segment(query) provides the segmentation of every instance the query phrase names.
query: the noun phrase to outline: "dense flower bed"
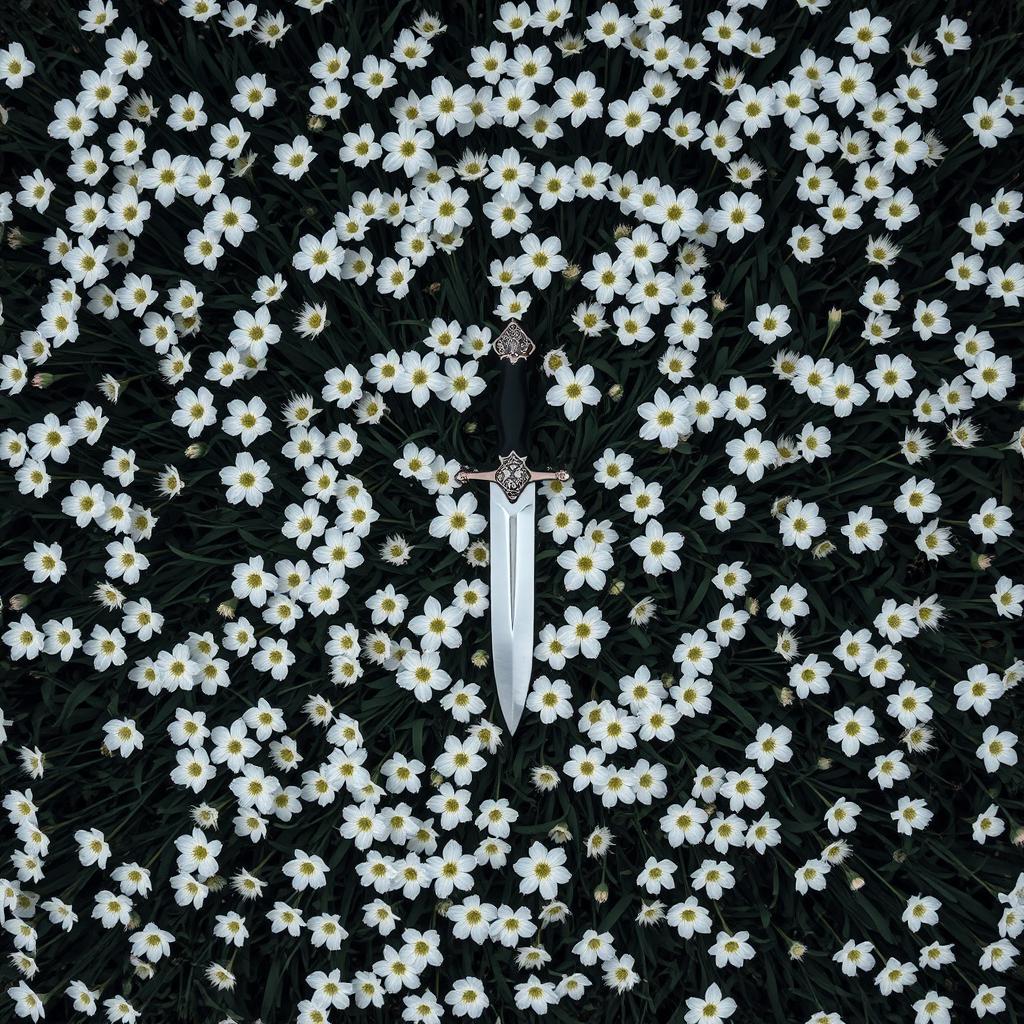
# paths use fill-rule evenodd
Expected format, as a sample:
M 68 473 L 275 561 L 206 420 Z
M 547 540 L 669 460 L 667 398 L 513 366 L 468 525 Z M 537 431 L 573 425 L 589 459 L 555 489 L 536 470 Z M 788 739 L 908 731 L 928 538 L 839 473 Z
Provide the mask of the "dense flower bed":
M 0 381 L 4 602 L 0 731 L 5 825 L 0 908 L 7 944 L 5 1013 L 36 1020 L 176 1021 L 491 1020 L 876 1022 L 1014 1015 L 1024 900 L 1020 701 L 1022 419 L 1020 409 L 1022 15 L 1000 4 L 794 2 L 450 3 L 437 7 L 301 0 L 264 10 L 240 0 L 88 0 L 84 7 L 24 0 L 1 28 Z M 495 462 L 493 339 L 513 319 L 537 342 L 532 461 L 571 473 L 540 488 L 534 680 L 522 728 L 506 735 L 489 670 L 487 501 L 454 473 Z

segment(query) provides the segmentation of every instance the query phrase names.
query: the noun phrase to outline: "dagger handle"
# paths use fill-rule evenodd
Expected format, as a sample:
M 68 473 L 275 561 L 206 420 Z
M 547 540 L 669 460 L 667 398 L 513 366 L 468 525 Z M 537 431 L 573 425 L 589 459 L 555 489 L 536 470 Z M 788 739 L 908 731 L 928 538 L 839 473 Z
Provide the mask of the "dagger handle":
M 514 452 L 525 458 L 529 450 L 529 360 L 523 359 L 512 362 L 502 358 L 497 401 L 496 420 L 498 443 L 498 454 L 504 456 Z

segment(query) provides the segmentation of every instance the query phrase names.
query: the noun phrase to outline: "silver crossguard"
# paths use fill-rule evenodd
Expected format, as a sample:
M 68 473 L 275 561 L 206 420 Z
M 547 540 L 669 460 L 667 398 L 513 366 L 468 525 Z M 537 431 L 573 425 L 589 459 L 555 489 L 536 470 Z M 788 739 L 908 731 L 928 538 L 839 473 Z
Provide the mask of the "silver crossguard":
M 567 471 L 534 471 L 515 447 L 526 448 L 526 422 L 527 418 L 526 377 L 522 367 L 510 368 L 536 351 L 533 343 L 518 324 L 511 323 L 494 343 L 494 352 L 509 365 L 503 368 L 502 393 L 499 399 L 499 447 L 503 449 L 496 468 L 485 472 L 461 468 L 456 475 L 457 482 L 482 481 L 489 482 L 490 573 L 492 658 L 498 701 L 511 734 L 515 732 L 521 719 L 529 692 L 533 654 L 534 614 L 534 548 L 536 481 L 552 479 L 569 480 Z

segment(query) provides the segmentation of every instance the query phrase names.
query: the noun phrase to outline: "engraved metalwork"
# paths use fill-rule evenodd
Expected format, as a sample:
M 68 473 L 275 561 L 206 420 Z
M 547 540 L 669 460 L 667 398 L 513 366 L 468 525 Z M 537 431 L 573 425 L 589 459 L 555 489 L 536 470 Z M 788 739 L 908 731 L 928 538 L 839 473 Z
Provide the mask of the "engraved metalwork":
M 496 484 L 503 492 L 511 504 L 517 502 L 529 484 L 539 480 L 557 479 L 564 482 L 569 480 L 569 474 L 566 470 L 550 471 L 534 471 L 529 469 L 524 458 L 514 451 L 505 456 L 499 456 L 499 465 L 496 469 L 488 471 L 475 471 L 462 467 L 456 474 L 457 483 L 463 484 L 474 479 Z
M 505 456 L 499 456 L 499 465 L 494 474 L 494 482 L 502 489 L 510 503 L 516 502 L 531 481 L 531 474 L 524 459 L 514 451 Z
M 498 357 L 513 363 L 530 357 L 536 350 L 536 346 L 518 323 L 513 321 L 506 326 L 494 343 L 493 350 Z

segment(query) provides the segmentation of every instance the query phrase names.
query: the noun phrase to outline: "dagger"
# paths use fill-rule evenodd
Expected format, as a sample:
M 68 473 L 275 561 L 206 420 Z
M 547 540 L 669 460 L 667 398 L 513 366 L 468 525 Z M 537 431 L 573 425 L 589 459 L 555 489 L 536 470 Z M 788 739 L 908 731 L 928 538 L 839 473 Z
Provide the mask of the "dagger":
M 534 612 L 534 579 L 535 481 L 549 479 L 569 480 L 569 474 L 563 470 L 551 472 L 530 470 L 526 461 L 529 445 L 529 360 L 537 348 L 517 321 L 507 324 L 492 347 L 501 362 L 495 415 L 498 439 L 498 466 L 486 472 L 460 468 L 455 478 L 462 484 L 472 480 L 489 482 L 490 577 L 492 662 L 499 705 L 510 732 L 514 734 L 522 716 L 530 686 L 533 655 Z

